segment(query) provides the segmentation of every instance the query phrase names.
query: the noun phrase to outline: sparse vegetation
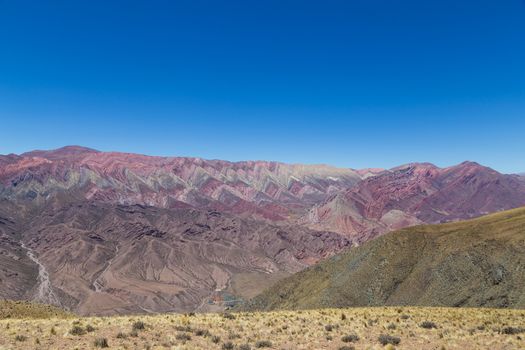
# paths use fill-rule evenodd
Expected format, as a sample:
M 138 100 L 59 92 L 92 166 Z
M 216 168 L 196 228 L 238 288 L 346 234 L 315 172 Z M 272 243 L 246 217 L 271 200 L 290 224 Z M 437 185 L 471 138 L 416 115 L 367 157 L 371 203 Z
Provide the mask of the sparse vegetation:
M 212 336 L 211 341 L 216 344 L 220 342 L 221 338 L 218 336 Z
M 223 313 L 222 316 L 223 314 L 223 318 L 231 320 L 235 319 L 235 316 L 233 314 L 229 313 Z
M 63 310 L 53 306 L 23 301 L 0 300 L 0 319 L 37 319 L 60 318 L 71 318 L 73 315 Z
M 342 341 L 346 343 L 351 342 L 355 342 L 359 341 L 360 337 L 354 334 L 349 334 L 351 335 L 346 335 L 341 338 Z
M 400 343 L 401 339 L 398 337 L 393 336 L 384 334 L 381 334 L 378 338 L 379 342 L 383 345 L 391 344 L 393 345 L 397 345 Z
M 191 336 L 189 334 L 185 333 L 179 333 L 176 335 L 176 339 L 178 340 L 187 341 L 191 340 Z
M 72 335 L 81 336 L 85 334 L 86 332 L 84 328 L 78 325 L 74 325 L 69 332 Z
M 94 342 L 94 346 L 96 347 L 103 348 L 107 348 L 109 347 L 108 342 L 106 338 L 96 338 Z
M 502 333 L 511 335 L 523 333 L 525 332 L 525 328 L 517 327 L 506 327 L 502 329 Z
M 422 328 L 429 329 L 434 329 L 438 328 L 436 324 L 433 322 L 429 321 L 425 321 L 420 324 L 421 329 Z
M 15 340 L 19 342 L 23 342 L 27 340 L 27 337 L 23 335 L 17 335 L 15 338 Z
M 209 331 L 207 330 L 200 329 L 196 329 L 194 333 L 197 336 L 201 336 L 205 337 L 209 335 Z
M 341 346 L 337 349 L 340 350 L 355 350 L 355 347 L 351 346 L 343 345 L 345 346 Z
M 203 350 L 302 349 L 315 350 L 319 349 L 336 350 L 395 348 L 418 349 L 470 349 L 524 349 L 525 310 L 397 307 L 379 307 L 374 308 L 328 309 L 255 313 L 231 313 L 235 318 L 224 318 L 222 314 L 215 313 L 190 315 L 177 314 L 130 316 L 72 318 L 28 319 L 0 319 L 0 349 L 88 349 L 108 347 L 119 349 L 168 349 L 173 348 Z M 426 322 L 432 322 L 438 327 L 438 331 L 430 331 L 420 326 Z M 346 314 L 346 319 L 342 320 L 342 313 Z M 411 315 L 407 319 L 402 315 Z
M 123 332 L 119 332 L 116 336 L 117 339 L 126 339 L 128 336 Z
M 222 348 L 224 350 L 233 350 L 235 346 L 234 345 L 231 341 L 227 341 L 229 342 L 223 343 Z
M 325 329 L 326 331 L 331 332 L 334 328 L 334 326 L 330 324 L 326 325 L 325 324 Z
M 270 341 L 266 340 L 260 340 L 255 343 L 255 347 L 258 348 L 267 348 L 272 347 L 272 343 Z
M 144 330 L 146 326 L 144 322 L 142 321 L 137 321 L 132 324 L 132 329 L 137 331 L 140 330 Z

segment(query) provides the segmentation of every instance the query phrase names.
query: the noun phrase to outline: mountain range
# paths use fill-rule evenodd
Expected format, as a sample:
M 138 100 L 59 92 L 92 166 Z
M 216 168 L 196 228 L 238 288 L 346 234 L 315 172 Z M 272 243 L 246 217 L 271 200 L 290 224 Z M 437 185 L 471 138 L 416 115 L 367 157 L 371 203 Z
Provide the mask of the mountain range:
M 443 169 L 427 163 L 410 164 L 390 169 L 349 169 L 320 165 L 305 165 L 263 161 L 233 162 L 184 157 L 155 157 L 128 153 L 104 152 L 77 146 L 69 146 L 56 150 L 0 155 L 0 297 L 12 299 L 31 299 L 62 306 L 81 314 L 209 310 L 223 309 L 226 302 L 251 298 L 277 281 L 327 258 L 396 229 L 414 225 L 462 220 L 525 205 L 525 181 L 519 175 L 507 175 L 470 161 Z

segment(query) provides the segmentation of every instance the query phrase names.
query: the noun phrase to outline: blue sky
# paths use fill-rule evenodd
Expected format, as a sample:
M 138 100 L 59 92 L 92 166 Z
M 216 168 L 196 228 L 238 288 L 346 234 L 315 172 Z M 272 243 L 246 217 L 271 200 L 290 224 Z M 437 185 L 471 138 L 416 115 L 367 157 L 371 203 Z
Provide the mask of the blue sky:
M 413 161 L 428 161 L 444 167 L 471 159 L 504 172 L 525 172 L 525 2 L 521 0 L 484 1 L 431 0 L 261 1 L 132 1 L 0 0 L 0 155 L 77 144 L 104 150 L 115 150 L 156 155 L 182 155 L 233 160 L 262 159 L 299 163 L 324 163 L 347 167 L 389 167 Z

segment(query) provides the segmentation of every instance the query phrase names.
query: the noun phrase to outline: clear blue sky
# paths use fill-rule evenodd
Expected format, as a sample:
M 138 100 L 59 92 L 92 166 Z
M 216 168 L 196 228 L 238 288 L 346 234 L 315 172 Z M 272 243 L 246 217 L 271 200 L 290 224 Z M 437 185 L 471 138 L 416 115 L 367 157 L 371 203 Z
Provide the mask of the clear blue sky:
M 310 1 L 306 0 L 222 1 L 0 0 L 0 155 L 77 144 L 104 150 L 115 150 L 158 155 L 183 155 L 233 160 L 262 159 L 307 163 L 325 163 L 348 167 L 389 167 L 413 161 L 428 161 L 444 166 L 471 159 L 504 172 L 525 171 L 525 0 L 378 0 Z

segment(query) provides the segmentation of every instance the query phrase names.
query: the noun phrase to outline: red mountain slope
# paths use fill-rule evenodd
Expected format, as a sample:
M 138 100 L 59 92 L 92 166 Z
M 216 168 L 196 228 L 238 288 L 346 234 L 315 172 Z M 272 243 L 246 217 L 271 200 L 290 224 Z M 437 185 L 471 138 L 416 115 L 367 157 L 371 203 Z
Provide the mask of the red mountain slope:
M 362 242 L 388 231 L 421 223 L 436 223 L 470 218 L 497 211 L 509 209 L 525 205 L 525 184 L 515 176 L 501 174 L 491 169 L 472 162 L 465 162 L 456 166 L 442 169 L 427 163 L 402 166 L 366 179 L 348 190 L 335 194 L 325 201 L 315 206 L 302 218 L 301 222 L 315 228 L 327 229 L 346 234 Z

